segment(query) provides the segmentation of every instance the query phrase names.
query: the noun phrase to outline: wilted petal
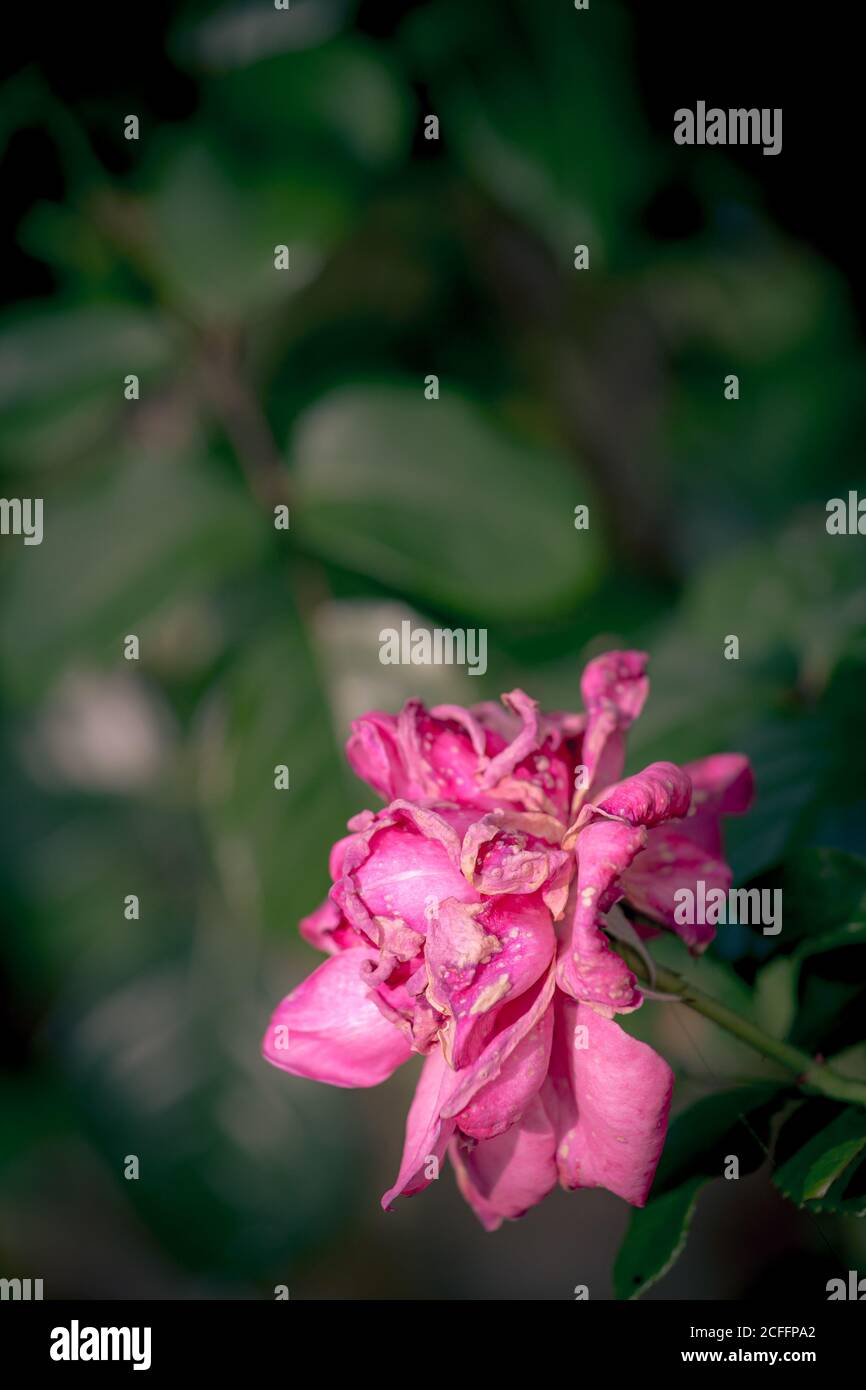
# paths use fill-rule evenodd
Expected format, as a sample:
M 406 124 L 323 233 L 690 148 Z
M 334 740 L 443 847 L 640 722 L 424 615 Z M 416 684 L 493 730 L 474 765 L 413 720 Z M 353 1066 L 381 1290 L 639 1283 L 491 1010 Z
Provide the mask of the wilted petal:
M 372 711 L 352 722 L 352 732 L 346 746 L 347 759 L 357 776 L 368 783 L 387 801 L 400 796 L 412 795 L 412 788 L 403 770 L 397 740 L 397 721 L 392 715 L 378 711 Z
M 715 858 L 723 858 L 720 816 L 725 815 L 739 815 L 748 811 L 754 796 L 754 778 L 748 758 L 739 754 L 717 754 L 685 765 L 684 769 L 692 783 L 692 799 L 683 826 L 678 828 L 679 832 L 699 845 Z
M 456 1114 L 459 1131 L 480 1140 L 492 1139 L 515 1124 L 528 1108 L 544 1081 L 548 1068 L 553 1032 L 554 1014 L 552 1002 L 505 1060 L 497 1077 L 479 1090 L 469 1104 Z
M 546 976 L 522 996 L 505 1006 L 497 1023 L 497 1030 L 476 1060 L 457 1073 L 457 1085 L 445 1108 L 445 1113 L 450 1117 L 465 1109 L 482 1088 L 497 1080 L 514 1052 L 543 1017 L 554 996 L 555 984 L 554 970 L 552 965 Z
M 371 984 L 370 997 L 385 1017 L 401 1030 L 409 1043 L 412 1051 L 426 1055 L 438 1041 L 438 1032 L 444 1021 L 441 1015 L 431 1006 L 422 992 L 426 988 L 427 978 L 422 956 L 417 962 L 398 965 L 385 982 L 375 978 L 376 973 L 369 961 L 370 973 L 367 977 Z
M 480 892 L 487 895 L 507 893 L 531 893 L 559 881 L 559 872 L 572 856 L 558 848 L 565 830 L 562 822 L 545 814 L 498 810 L 487 814 L 471 825 L 464 836 L 461 852 L 461 866 L 465 877 Z
M 541 1100 L 536 1096 L 529 1104 L 521 1120 L 499 1136 L 473 1144 L 459 1138 L 452 1141 L 450 1152 L 460 1190 L 488 1231 L 495 1230 L 504 1219 L 517 1219 L 546 1196 L 556 1184 L 558 1175 L 555 1159 L 556 1137 L 552 1123 Z
M 455 1128 L 454 1119 L 442 1119 L 442 1108 L 457 1083 L 457 1075 L 445 1062 L 441 1049 L 436 1048 L 425 1061 L 408 1117 L 402 1162 L 396 1182 L 382 1197 L 382 1207 L 388 1211 L 396 1197 L 413 1195 L 427 1187 L 436 1176 Z
M 577 839 L 578 871 L 565 914 L 567 929 L 561 941 L 557 967 L 557 983 L 565 993 L 607 1012 L 632 1010 L 639 1006 L 641 997 L 635 977 L 622 958 L 611 947 L 603 931 L 603 915 L 622 895 L 621 876 L 646 843 L 646 830 L 622 822 L 599 820 L 583 829 Z
M 492 1033 L 501 1007 L 522 995 L 549 967 L 556 945 L 550 914 L 539 900 L 528 897 L 504 898 L 468 908 L 456 902 L 444 902 L 430 920 L 425 951 L 429 981 L 427 996 L 432 1005 L 448 1019 L 441 1033 L 445 1057 L 458 1070 L 474 1061 Z
M 509 745 L 488 762 L 482 776 L 482 785 L 485 790 L 491 789 L 505 776 L 513 772 L 517 765 L 532 752 L 536 751 L 540 743 L 540 718 L 538 710 L 538 703 L 518 688 L 502 696 L 503 704 L 520 718 L 521 729 Z
M 718 889 L 727 893 L 732 881 L 732 871 L 724 861 L 713 858 L 701 847 L 666 825 L 649 832 L 646 850 L 639 854 L 623 876 L 622 883 L 627 901 L 638 911 L 663 923 L 677 933 L 692 951 L 703 951 L 717 932 L 713 923 L 677 921 L 685 915 L 677 901 L 677 894 L 686 889 L 693 895 L 693 903 L 698 901 L 697 880 L 703 880 L 707 891 Z
M 334 954 L 353 947 L 358 948 L 361 944 L 357 933 L 345 920 L 337 907 L 329 898 L 312 913 L 300 920 L 299 929 L 301 936 L 316 948 L 329 954 Z
M 622 773 L 625 755 L 625 732 L 641 711 L 649 689 L 649 683 L 645 673 L 648 658 L 645 652 L 627 650 L 607 653 L 591 661 L 584 670 L 581 682 L 581 692 L 587 716 L 581 751 L 581 762 L 587 768 L 588 780 L 584 793 L 576 798 L 578 804 L 586 796 L 618 779 Z
M 363 1087 L 375 1085 L 387 1078 L 411 1054 L 408 1042 L 377 1008 L 369 996 L 362 968 L 372 959 L 367 949 L 350 949 L 327 959 L 276 1008 L 263 1041 L 263 1056 L 273 1064 L 293 1074 L 343 1087 Z
M 632 825 L 640 825 L 650 828 L 668 820 L 685 816 L 691 802 L 691 783 L 688 775 L 684 770 L 669 762 L 658 762 L 649 765 L 639 773 L 605 790 L 600 799 L 594 802 L 594 806 L 586 806 L 582 814 L 587 819 L 594 811 L 621 818 Z
M 674 1076 L 666 1062 L 647 1045 L 631 1037 L 620 1025 L 584 1006 L 563 1000 L 557 1016 L 558 1047 L 565 1054 L 576 1111 L 576 1121 L 560 1135 L 557 1156 L 561 1182 L 568 1188 L 604 1187 L 635 1206 L 645 1205 L 664 1144 Z

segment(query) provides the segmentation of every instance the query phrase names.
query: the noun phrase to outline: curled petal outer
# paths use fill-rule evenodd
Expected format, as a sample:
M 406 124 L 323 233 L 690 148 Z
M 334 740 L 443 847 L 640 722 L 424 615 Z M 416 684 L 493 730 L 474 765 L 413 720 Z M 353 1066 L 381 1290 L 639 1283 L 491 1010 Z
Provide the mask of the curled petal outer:
M 717 754 L 685 765 L 684 769 L 692 784 L 692 798 L 681 833 L 717 858 L 723 857 L 720 817 L 724 815 L 742 815 L 750 808 L 754 797 L 754 777 L 748 758 L 739 754 Z
M 667 762 L 658 762 L 649 765 L 639 773 L 607 788 L 593 804 L 584 806 L 576 824 L 584 824 L 598 814 L 618 818 L 634 826 L 639 825 L 650 828 L 669 820 L 685 816 L 691 802 L 691 784 L 688 774 L 674 764 Z

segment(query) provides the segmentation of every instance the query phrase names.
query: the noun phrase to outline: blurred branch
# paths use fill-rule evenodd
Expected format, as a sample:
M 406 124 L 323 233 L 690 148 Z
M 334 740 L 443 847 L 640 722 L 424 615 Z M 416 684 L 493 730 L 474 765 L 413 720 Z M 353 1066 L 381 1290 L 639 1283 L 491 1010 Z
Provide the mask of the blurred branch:
M 91 206 L 95 222 L 114 248 L 147 283 L 168 314 L 182 324 L 192 337 L 194 363 L 208 407 L 226 432 L 255 499 L 270 511 L 275 505 L 289 503 L 288 478 L 266 418 L 246 380 L 241 354 L 242 332 L 236 325 L 202 323 L 172 295 L 164 280 L 157 257 L 154 253 L 143 209 L 135 200 L 101 192 Z
M 616 942 L 616 948 L 636 974 L 666 994 L 677 996 L 678 1000 L 770 1059 L 793 1073 L 797 1084 L 805 1089 L 813 1090 L 833 1099 L 866 1106 L 866 1083 L 841 1076 L 824 1063 L 797 1048 L 771 1037 L 756 1025 L 702 991 L 678 973 L 656 964 L 654 968 L 654 979 L 650 980 L 649 970 L 637 952 L 621 942 Z
M 229 328 L 211 328 L 202 332 L 199 341 L 200 350 L 199 369 L 207 400 L 230 440 L 255 498 L 266 508 L 289 503 L 289 487 L 285 469 L 264 414 L 246 381 L 241 362 L 240 332 Z

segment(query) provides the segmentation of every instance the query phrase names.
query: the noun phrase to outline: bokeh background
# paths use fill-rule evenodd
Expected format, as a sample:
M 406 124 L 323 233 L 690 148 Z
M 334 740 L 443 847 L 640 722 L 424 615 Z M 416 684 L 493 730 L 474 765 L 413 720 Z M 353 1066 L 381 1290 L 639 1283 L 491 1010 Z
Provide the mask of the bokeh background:
M 350 719 L 371 706 L 396 710 L 406 696 L 473 702 L 521 684 L 550 707 L 576 708 L 583 661 L 613 644 L 651 651 L 652 698 L 630 742 L 630 766 L 736 748 L 754 758 L 760 800 L 728 838 L 738 880 L 771 883 L 821 846 L 843 863 L 866 846 L 866 570 L 862 538 L 826 536 L 825 502 L 864 484 L 863 252 L 848 207 L 843 66 L 833 107 L 806 78 L 826 71 L 825 35 L 779 27 L 782 7 L 726 6 L 724 23 L 689 5 L 595 4 L 578 14 L 567 0 L 433 0 L 417 5 L 326 0 L 180 4 L 27 16 L 7 54 L 1 134 L 7 241 L 0 340 L 2 495 L 45 497 L 45 543 L 0 540 L 0 772 L 3 1049 L 0 1077 L 0 1273 L 45 1278 L 46 1297 L 269 1297 L 278 1282 L 295 1298 L 570 1299 L 578 1283 L 604 1299 L 628 1209 L 608 1193 L 557 1194 L 523 1221 L 487 1237 L 457 1195 L 451 1175 L 385 1217 L 377 1201 L 397 1170 L 414 1064 L 377 1091 L 349 1093 L 283 1077 L 258 1059 L 271 1006 L 317 963 L 295 928 L 327 891 L 327 847 L 372 795 L 351 777 L 340 753 Z M 647 1298 L 790 1297 L 865 1258 L 856 1222 L 788 1208 L 762 1172 L 704 1191 L 684 1256 Z M 664 1051 L 678 1071 L 677 1105 L 773 1069 L 697 1018 L 650 1003 L 628 1024 Z M 793 1005 L 766 938 L 731 926 L 693 973 L 706 986 L 783 1033 Z M 675 147 L 672 111 L 697 101 L 784 107 L 784 153 Z M 401 621 L 488 629 L 488 674 L 380 666 L 378 631 Z M 818 1021 L 805 1040 L 862 1067 L 863 961 L 850 957 L 841 978 L 813 981 Z M 573 246 L 590 245 L 590 271 L 573 269 Z M 278 502 L 292 507 L 288 534 L 271 523 Z M 128 633 L 141 637 L 141 661 L 122 660 Z M 273 766 L 285 763 L 292 790 L 274 791 Z M 740 401 L 724 400 L 724 376 L 739 374 Z M 289 272 L 273 269 L 278 243 L 292 248 Z M 573 529 L 576 505 L 590 505 L 590 531 Z M 727 634 L 740 637 L 740 661 L 722 659 Z M 140 401 L 123 398 L 126 374 L 140 376 Z M 124 920 L 127 894 L 140 895 L 140 921 Z M 423 139 L 425 115 L 439 116 L 440 140 Z M 126 115 L 139 115 L 140 140 L 123 139 Z M 427 374 L 440 376 L 440 400 L 424 400 Z M 123 1179 L 128 1154 L 141 1162 L 139 1181 Z

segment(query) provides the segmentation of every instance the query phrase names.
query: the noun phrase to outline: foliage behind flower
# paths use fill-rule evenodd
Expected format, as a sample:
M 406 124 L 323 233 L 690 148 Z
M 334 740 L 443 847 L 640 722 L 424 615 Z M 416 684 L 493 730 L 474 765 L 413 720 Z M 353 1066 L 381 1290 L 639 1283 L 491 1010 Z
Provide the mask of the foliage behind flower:
M 401 1171 L 382 1205 L 429 1186 L 447 1149 L 463 1194 L 487 1229 L 524 1214 L 559 1182 L 566 1188 L 603 1186 L 638 1207 L 646 1202 L 664 1142 L 674 1078 L 667 1062 L 620 1027 L 615 1016 L 639 1008 L 644 997 L 635 975 L 608 939 L 620 901 L 638 917 L 643 936 L 663 928 L 678 931 L 692 951 L 703 950 L 715 934 L 712 926 L 679 927 L 674 918 L 674 893 L 698 880 L 727 891 L 732 877 L 721 848 L 720 816 L 745 812 L 752 796 L 752 771 L 742 755 L 716 755 L 682 767 L 661 761 L 624 780 L 625 736 L 649 693 L 644 652 L 611 652 L 589 663 L 581 680 L 584 714 L 545 713 L 520 689 L 503 696 L 503 707 L 407 704 L 397 717 L 374 711 L 355 722 L 347 751 L 352 767 L 389 804 L 357 815 L 331 853 L 332 888 L 326 902 L 300 925 L 306 939 L 331 956 L 277 1007 L 264 1040 L 265 1058 L 291 1073 L 342 1086 L 374 1086 L 416 1052 L 426 1058 L 409 1116 Z

